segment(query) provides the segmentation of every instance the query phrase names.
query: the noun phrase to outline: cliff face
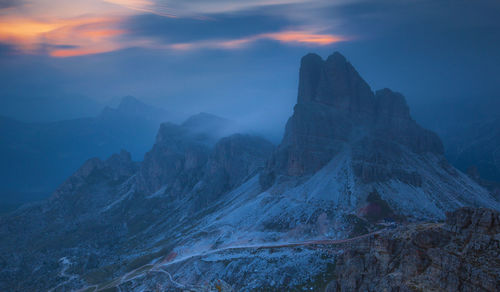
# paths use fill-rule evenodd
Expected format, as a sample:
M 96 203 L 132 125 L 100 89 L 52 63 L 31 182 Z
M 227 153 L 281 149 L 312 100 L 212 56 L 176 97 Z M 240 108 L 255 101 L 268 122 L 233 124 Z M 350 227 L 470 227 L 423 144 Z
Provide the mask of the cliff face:
M 355 212 L 368 206 L 367 195 L 375 189 L 397 214 L 421 218 L 443 218 L 445 212 L 464 205 L 483 206 L 479 201 L 483 199 L 497 205 L 493 198 L 468 178 L 448 164 L 443 154 L 443 145 L 436 134 L 419 126 L 411 117 L 409 108 L 403 95 L 386 88 L 374 92 L 341 53 L 334 53 L 325 60 L 314 54 L 308 54 L 302 58 L 300 67 L 298 96 L 293 115 L 288 120 L 282 142 L 274 153 L 260 177 L 261 188 L 272 193 L 279 192 L 283 185 L 297 185 L 329 169 L 335 171 L 323 176 L 331 177 L 339 188 L 335 190 L 321 190 L 321 196 L 336 202 L 336 206 Z
M 248 135 L 236 134 L 220 139 L 214 146 L 211 142 L 217 137 L 212 137 L 213 131 L 206 131 L 184 125 L 162 124 L 158 133 L 156 142 L 152 149 L 146 155 L 137 176 L 138 191 L 145 194 L 160 192 L 159 195 L 166 194 L 171 198 L 177 198 L 190 195 L 194 196 L 194 200 L 205 205 L 211 202 L 225 192 L 239 185 L 262 169 L 275 147 L 271 143 L 262 138 Z
M 210 151 L 209 147 L 201 142 L 196 140 L 191 133 L 182 127 L 172 124 L 165 123 L 161 125 L 155 144 L 152 149 L 146 154 L 138 175 L 138 190 L 146 194 L 158 191 L 161 187 L 166 186 L 172 189 L 178 195 L 188 192 L 202 175 L 202 168 L 206 163 L 208 159 Z M 191 182 L 186 180 L 192 178 Z
M 333 279 L 328 285 L 326 291 L 330 292 L 343 291 L 500 291 L 500 217 L 497 211 L 486 209 L 463 208 L 448 214 L 444 224 L 431 223 L 427 224 L 414 224 L 398 228 L 392 231 L 354 243 L 349 247 L 337 259 Z
M 325 60 L 314 54 L 309 54 L 302 58 L 299 79 L 298 97 L 293 116 L 289 119 L 283 140 L 270 166 L 270 171 L 278 175 L 300 176 L 314 173 L 321 168 L 337 154 L 345 144 L 353 144 L 376 140 L 387 142 L 391 145 L 386 146 L 380 145 L 379 148 L 395 146 L 407 147 L 416 153 L 428 153 L 443 154 L 443 147 L 437 135 L 418 126 L 411 117 L 404 96 L 387 88 L 374 93 L 350 63 L 340 53 L 334 53 Z
M 217 199 L 219 195 L 231 190 L 245 182 L 245 181 L 258 174 L 263 168 L 267 160 L 274 150 L 274 146 L 269 142 L 262 138 L 248 135 L 236 134 L 221 139 L 215 146 L 204 168 L 204 175 L 198 183 L 195 189 L 198 206 L 205 206 Z

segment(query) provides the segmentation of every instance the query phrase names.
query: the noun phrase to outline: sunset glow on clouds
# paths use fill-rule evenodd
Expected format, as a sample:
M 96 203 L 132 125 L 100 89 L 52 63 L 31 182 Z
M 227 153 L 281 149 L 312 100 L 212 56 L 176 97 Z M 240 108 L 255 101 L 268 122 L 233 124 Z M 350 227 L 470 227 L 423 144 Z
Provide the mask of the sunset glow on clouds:
M 127 23 L 136 15 L 151 15 L 176 19 L 195 18 L 202 21 L 214 21 L 222 13 L 268 5 L 278 5 L 292 3 L 309 2 L 305 0 L 264 0 L 248 3 L 244 1 L 167 1 L 157 2 L 150 0 L 88 0 L 84 1 L 39 0 L 19 2 L 0 9 L 0 43 L 14 47 L 18 54 L 45 54 L 55 57 L 68 57 L 108 52 L 133 47 L 143 47 L 156 49 L 189 50 L 205 48 L 222 49 L 237 49 L 245 47 L 262 40 L 275 41 L 288 45 L 321 46 L 347 40 L 343 37 L 322 32 L 322 28 L 314 29 L 301 29 L 300 23 L 294 28 L 288 29 L 269 27 L 267 32 L 259 32 L 241 37 L 236 29 L 232 35 L 210 37 L 210 31 L 199 40 L 194 36 L 188 41 L 178 42 L 169 38 L 170 29 L 158 28 L 156 34 L 162 34 L 163 38 L 155 38 L 149 35 L 133 34 L 127 29 Z M 204 8 L 208 13 L 203 15 Z
M 120 22 L 120 18 L 103 18 L 85 17 L 87 18 L 64 19 L 52 21 L 42 21 L 34 19 L 0 19 L 0 42 L 11 44 L 24 53 L 32 54 L 43 53 L 47 53 L 53 56 L 61 57 L 100 53 L 115 50 L 122 47 L 115 41 L 116 37 L 124 34 L 126 32 L 116 27 Z
M 299 43 L 315 45 L 327 45 L 338 42 L 347 40 L 345 38 L 338 36 L 327 34 L 321 34 L 313 33 L 306 31 L 283 31 L 285 32 L 272 33 L 266 34 L 262 36 L 264 37 L 286 43 Z
M 170 45 L 169 47 L 176 50 L 190 50 L 202 48 L 238 49 L 246 47 L 255 42 L 262 40 L 272 40 L 290 44 L 299 44 L 319 46 L 328 45 L 347 40 L 344 38 L 339 36 L 324 34 L 318 34 L 306 31 L 284 31 L 280 32 L 256 35 L 247 38 L 228 40 L 224 40 L 204 41 L 189 43 L 178 43 Z

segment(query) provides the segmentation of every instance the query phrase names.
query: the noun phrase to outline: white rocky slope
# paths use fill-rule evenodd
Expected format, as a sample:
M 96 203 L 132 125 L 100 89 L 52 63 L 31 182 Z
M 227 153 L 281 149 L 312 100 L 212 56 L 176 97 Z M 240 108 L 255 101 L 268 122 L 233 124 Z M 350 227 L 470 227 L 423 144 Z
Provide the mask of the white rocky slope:
M 353 230 L 353 225 L 346 215 L 359 213 L 357 197 L 376 186 L 382 198 L 390 198 L 389 204 L 402 206 L 396 210 L 410 215 L 415 219 L 430 218 L 439 220 L 444 213 L 443 207 L 451 209 L 464 205 L 487 205 L 498 208 L 498 203 L 486 197 L 475 200 L 464 199 L 463 195 L 475 191 L 480 193 L 485 191 L 475 186 L 464 174 L 456 173 L 456 182 L 444 183 L 435 177 L 447 175 L 433 156 L 419 164 L 426 169 L 423 186 L 419 188 L 413 187 L 394 181 L 366 186 L 356 185 L 348 151 L 338 154 L 329 164 L 295 187 L 276 186 L 262 193 L 257 175 L 223 197 L 216 205 L 216 210 L 203 218 L 186 234 L 178 234 L 182 239 L 171 251 L 126 276 L 104 284 L 99 288 L 118 287 L 125 290 L 141 290 L 159 286 L 167 289 L 180 288 L 198 290 L 208 287 L 206 283 L 216 283 L 218 279 L 222 279 L 238 291 L 248 291 L 266 289 L 275 290 L 284 289 L 318 289 L 326 280 L 339 250 L 327 248 L 315 249 L 292 244 L 326 239 L 337 240 L 349 237 Z M 445 200 L 432 196 L 431 190 L 439 189 L 443 192 L 462 191 L 453 188 L 457 182 L 470 187 L 457 197 Z M 414 196 L 409 198 L 403 194 Z M 158 240 L 164 239 L 163 234 Z

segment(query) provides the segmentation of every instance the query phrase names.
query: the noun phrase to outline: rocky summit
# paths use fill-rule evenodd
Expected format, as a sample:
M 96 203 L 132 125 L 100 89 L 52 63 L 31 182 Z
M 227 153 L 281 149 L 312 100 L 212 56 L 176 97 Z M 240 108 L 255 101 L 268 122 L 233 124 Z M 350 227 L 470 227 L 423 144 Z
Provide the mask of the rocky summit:
M 389 89 L 374 92 L 343 55 L 335 53 L 324 60 L 316 54 L 306 55 L 301 62 L 297 103 L 287 124 L 282 142 L 276 147 L 261 137 L 234 133 L 237 128 L 227 120 L 203 113 L 192 117 L 181 124 L 165 123 L 161 125 L 154 144 L 142 162 L 134 162 L 126 150 L 105 160 L 91 159 L 61 185 L 47 201 L 26 206 L 0 219 L 0 291 L 13 291 L 325 291 L 409 291 L 436 290 L 498 291 L 498 212 L 500 205 L 485 189 L 449 164 L 443 155 L 443 146 L 437 135 L 419 126 L 412 118 L 404 96 Z
M 289 120 L 286 127 L 285 135 L 271 167 L 278 173 L 294 176 L 298 176 L 315 173 L 324 166 L 349 143 L 356 149 L 367 143 L 375 143 L 370 148 L 374 153 L 368 153 L 373 156 L 387 156 L 397 154 L 395 148 L 403 147 L 417 154 L 426 153 L 443 154 L 443 146 L 437 135 L 420 127 L 411 117 L 404 96 L 385 88 L 374 93 L 350 63 L 340 53 L 335 53 L 323 61 L 318 55 L 310 54 L 302 58 L 299 82 L 299 93 L 293 116 Z M 380 173 L 383 169 L 373 169 L 368 171 Z
M 266 170 L 261 177 L 261 185 L 266 189 L 286 181 L 295 181 L 299 178 L 310 177 L 328 168 L 337 170 L 329 175 L 336 178 L 337 183 L 343 185 L 344 191 L 334 190 L 330 197 L 349 201 L 358 209 L 371 191 L 375 190 L 395 209 L 406 216 L 412 216 L 418 213 L 417 217 L 444 218 L 444 212 L 466 205 L 487 205 L 491 200 L 491 196 L 465 176 L 449 165 L 443 155 L 443 145 L 436 134 L 419 126 L 411 117 L 409 108 L 403 95 L 386 88 L 374 92 L 341 53 L 334 53 L 325 60 L 314 54 L 308 54 L 302 58 L 300 72 L 298 96 L 293 115 L 288 121 L 282 142 L 270 160 Z

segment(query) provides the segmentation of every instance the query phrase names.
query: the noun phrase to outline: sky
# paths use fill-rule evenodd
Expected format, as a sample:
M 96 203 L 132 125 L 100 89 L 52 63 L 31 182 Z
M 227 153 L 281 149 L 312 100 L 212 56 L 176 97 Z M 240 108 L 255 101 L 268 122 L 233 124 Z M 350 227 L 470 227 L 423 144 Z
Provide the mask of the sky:
M 256 0 L 79 0 L 0 0 L 0 114 L 26 121 L 46 121 L 94 115 L 104 106 L 130 94 L 150 104 L 185 113 L 211 112 L 266 131 L 280 133 L 296 101 L 299 63 L 301 56 L 314 51 L 324 57 L 338 50 L 347 57 L 374 90 L 387 87 L 403 93 L 407 98 L 415 117 L 425 124 L 437 123 L 435 117 L 445 109 L 457 116 L 474 113 L 479 116 L 494 113 L 500 94 L 500 0 Z

